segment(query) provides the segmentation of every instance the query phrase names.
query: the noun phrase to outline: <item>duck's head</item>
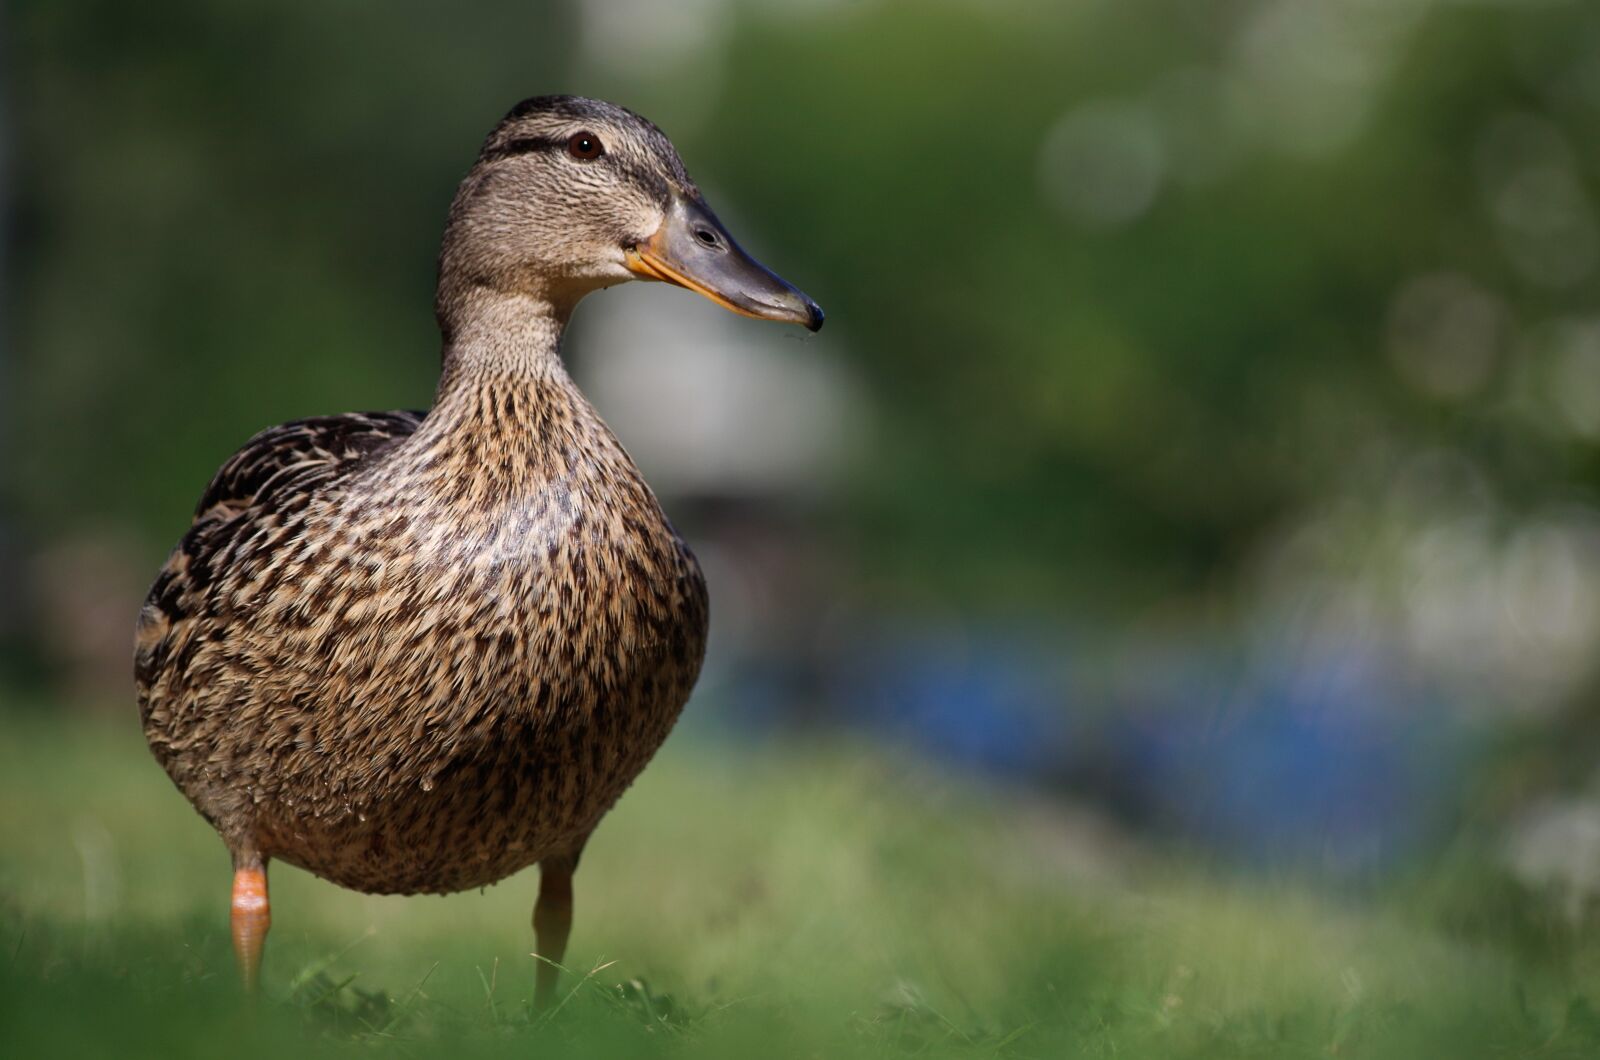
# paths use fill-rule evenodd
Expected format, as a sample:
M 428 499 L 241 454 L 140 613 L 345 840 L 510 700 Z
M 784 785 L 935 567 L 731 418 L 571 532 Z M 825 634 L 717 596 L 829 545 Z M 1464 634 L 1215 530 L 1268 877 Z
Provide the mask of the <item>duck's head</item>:
M 670 141 L 655 125 L 620 106 L 581 97 L 545 96 L 520 102 L 490 134 L 452 205 L 441 256 L 440 306 L 443 319 L 452 300 L 470 298 L 475 289 L 536 296 L 566 311 L 586 293 L 633 279 L 659 280 L 683 286 L 743 315 L 821 328 L 824 314 L 815 302 L 744 252 L 706 204 Z

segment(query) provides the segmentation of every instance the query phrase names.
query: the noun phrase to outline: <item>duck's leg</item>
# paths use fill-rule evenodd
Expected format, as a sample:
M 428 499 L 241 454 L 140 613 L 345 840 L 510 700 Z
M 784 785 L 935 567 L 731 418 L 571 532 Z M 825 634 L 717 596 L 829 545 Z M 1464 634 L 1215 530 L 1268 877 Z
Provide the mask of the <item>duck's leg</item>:
M 578 861 L 578 854 L 572 854 L 548 857 L 540 861 L 540 888 L 533 915 L 533 924 L 536 934 L 537 953 L 540 958 L 536 973 L 535 1008 L 542 1010 L 547 1009 L 553 1000 L 560 969 L 556 966 L 563 961 L 571 926 L 573 907 L 572 877 Z
M 271 923 L 265 860 L 257 854 L 235 854 L 235 870 L 233 882 L 231 914 L 232 939 L 242 981 L 247 992 L 253 994 L 256 989 L 263 945 Z

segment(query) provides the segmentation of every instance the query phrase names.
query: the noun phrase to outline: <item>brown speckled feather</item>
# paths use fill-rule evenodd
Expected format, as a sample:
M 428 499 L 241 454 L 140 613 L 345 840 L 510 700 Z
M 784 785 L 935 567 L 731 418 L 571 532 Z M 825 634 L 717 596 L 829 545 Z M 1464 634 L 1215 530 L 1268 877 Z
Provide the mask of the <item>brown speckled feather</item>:
M 289 861 L 351 888 L 383 892 L 452 891 L 490 883 L 546 856 L 577 848 L 666 737 L 698 673 L 706 627 L 706 601 L 699 569 L 620 446 L 563 373 L 459 378 L 425 419 L 407 412 L 326 417 L 263 431 L 225 464 L 206 493 L 193 526 L 158 577 L 140 617 L 136 670 L 146 734 L 162 766 L 233 848 Z

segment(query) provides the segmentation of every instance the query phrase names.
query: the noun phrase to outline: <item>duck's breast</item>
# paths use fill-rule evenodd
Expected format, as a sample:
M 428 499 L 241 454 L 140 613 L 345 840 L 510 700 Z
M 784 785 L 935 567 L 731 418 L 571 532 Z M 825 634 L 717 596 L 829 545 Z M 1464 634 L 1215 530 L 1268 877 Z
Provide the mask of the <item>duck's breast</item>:
M 262 617 L 280 637 L 271 670 L 284 682 L 253 726 L 272 765 L 258 824 L 264 851 L 365 891 L 448 891 L 484 884 L 582 840 L 664 741 L 692 688 L 704 651 L 707 601 L 699 568 L 641 481 L 565 475 L 486 505 L 442 504 L 425 490 L 334 499 L 308 529 L 299 590 Z

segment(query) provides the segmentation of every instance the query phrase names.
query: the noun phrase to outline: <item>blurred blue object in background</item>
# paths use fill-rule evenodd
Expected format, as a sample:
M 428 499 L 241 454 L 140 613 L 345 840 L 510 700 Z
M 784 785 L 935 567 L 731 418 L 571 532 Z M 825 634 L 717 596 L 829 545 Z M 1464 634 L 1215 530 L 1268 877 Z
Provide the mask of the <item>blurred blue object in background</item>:
M 851 704 L 849 720 L 870 733 L 935 758 L 997 778 L 1035 781 L 1059 775 L 1070 756 L 1070 732 L 1082 716 L 1062 709 L 1066 681 L 1059 660 L 1038 643 L 1038 634 L 1019 636 L 1015 630 L 992 628 L 969 632 L 955 626 L 923 630 L 888 627 L 878 638 L 863 638 L 838 664 L 828 681 L 828 701 Z
M 1249 867 L 1301 866 L 1341 877 L 1396 866 L 1448 826 L 1475 747 L 1474 729 L 1393 656 L 1370 644 L 1277 637 L 1246 652 L 1234 642 L 1139 642 L 1108 652 L 1058 631 L 1051 636 L 998 626 L 968 632 L 955 625 L 911 629 L 889 622 L 849 639 L 849 651 L 829 653 L 815 679 L 776 660 L 741 664 L 720 697 L 734 729 L 756 739 L 807 727 L 816 702 L 850 705 L 824 719 L 848 732 L 885 742 L 980 779 L 1086 797 L 1131 823 Z M 1093 659 L 1103 653 L 1119 659 L 1114 674 L 1095 677 Z
M 1467 742 L 1454 718 L 1378 658 L 1326 645 L 1303 656 L 1248 665 L 1237 673 L 1223 660 L 1193 654 L 1151 662 L 1148 694 L 1118 718 L 1114 757 L 1127 770 L 1138 805 L 1159 827 L 1256 864 L 1302 860 L 1333 871 L 1373 868 L 1412 848 L 1443 821 Z
M 1123 772 L 1121 787 L 1135 812 L 1160 829 L 1251 864 L 1302 864 L 1324 871 L 1351 872 L 1392 864 L 1445 823 L 1463 779 L 1460 768 L 1473 746 L 1466 726 L 1393 661 L 1371 649 L 1333 642 L 1245 660 L 1193 649 L 1146 653 L 1140 679 L 1116 713 L 1110 755 Z

